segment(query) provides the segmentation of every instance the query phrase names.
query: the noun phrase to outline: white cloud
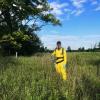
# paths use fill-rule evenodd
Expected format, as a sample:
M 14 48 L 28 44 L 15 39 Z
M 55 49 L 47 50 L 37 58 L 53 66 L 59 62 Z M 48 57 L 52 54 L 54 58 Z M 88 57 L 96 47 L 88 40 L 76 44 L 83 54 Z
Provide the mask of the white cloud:
M 64 11 L 66 12 L 70 12 L 72 10 L 68 8 L 65 8 Z
M 78 16 L 84 12 L 84 9 L 80 9 L 76 11 L 75 15 Z
M 56 45 L 56 43 L 59 39 L 61 41 L 64 48 L 68 48 L 66 47 L 71 46 L 72 49 L 78 49 L 79 47 L 83 47 L 84 46 L 86 48 L 91 48 L 92 45 L 92 47 L 96 44 L 94 43 L 98 43 L 100 39 L 100 35 L 91 35 L 81 36 L 67 35 L 58 35 L 52 34 L 54 35 L 43 35 L 40 37 L 42 41 L 44 44 L 44 46 L 48 47 L 50 49 L 54 49 Z
M 51 8 L 53 8 L 53 11 L 50 12 L 57 16 L 59 19 L 62 19 L 61 17 L 62 17 L 62 15 L 65 15 L 65 16 L 62 21 L 64 21 L 66 19 L 66 20 L 69 20 L 71 15 L 75 15 L 75 16 L 78 16 L 83 13 L 85 10 L 84 10 L 84 3 L 86 3 L 87 2 L 87 0 L 70 0 L 71 1 L 71 4 L 66 1 L 65 3 L 52 2 L 50 3 Z M 76 7 L 74 9 L 72 7 Z M 71 6 L 72 6 L 72 7 Z
M 76 9 L 74 10 L 73 10 L 69 13 L 72 15 L 78 16 L 82 14 L 85 10 L 83 9 Z
M 70 0 L 72 1 L 72 5 L 76 7 L 78 9 L 83 7 L 84 3 L 88 2 L 86 1 L 88 0 Z
M 69 2 L 66 0 L 66 2 L 62 3 L 61 4 L 59 0 L 58 1 L 52 2 L 51 1 L 50 5 L 53 9 L 54 10 L 50 12 L 54 14 L 61 19 L 62 15 L 63 15 L 67 16 L 62 20 L 69 19 L 70 19 L 71 15 L 79 16 L 80 15 L 85 12 L 85 11 L 89 9 L 90 8 L 87 8 L 85 4 L 88 4 L 90 6 L 94 6 L 95 8 L 96 9 L 93 8 L 94 11 L 100 11 L 100 1 L 98 0 L 68 0 L 71 2 Z
M 98 3 L 98 1 L 96 0 L 90 0 L 90 1 L 92 5 L 97 5 Z
M 96 9 L 95 7 L 95 11 L 100 11 L 100 7 L 99 5 Z
M 64 14 L 63 10 L 66 6 L 67 8 L 69 4 L 68 3 L 64 3 L 60 4 L 56 2 L 51 2 L 50 4 L 51 8 L 52 8 L 54 9 L 50 12 L 56 15 L 63 15 Z
M 75 7 L 74 10 L 71 11 L 71 15 L 72 14 L 76 16 L 78 16 L 82 14 L 85 10 L 84 5 L 87 1 L 88 0 L 71 0 L 73 8 L 74 7 Z
M 100 11 L 100 1 L 98 0 L 90 0 L 92 5 L 96 8 L 92 10 L 96 11 Z
M 44 12 L 44 14 L 52 13 L 53 14 L 62 21 L 67 20 L 65 19 L 69 20 L 71 16 L 71 15 L 78 16 L 85 12 L 87 10 L 89 9 L 87 9 L 85 4 L 87 3 L 91 5 L 88 6 L 93 6 L 96 8 L 92 10 L 96 11 L 100 11 L 100 1 L 98 0 L 68 0 L 71 2 L 69 2 L 66 0 L 65 2 L 61 3 L 60 0 L 56 0 L 51 2 L 50 3 L 51 8 L 53 8 L 53 10 L 49 12 Z M 37 8 L 42 8 L 42 6 L 40 5 L 38 5 Z M 63 14 L 65 17 L 62 19 Z

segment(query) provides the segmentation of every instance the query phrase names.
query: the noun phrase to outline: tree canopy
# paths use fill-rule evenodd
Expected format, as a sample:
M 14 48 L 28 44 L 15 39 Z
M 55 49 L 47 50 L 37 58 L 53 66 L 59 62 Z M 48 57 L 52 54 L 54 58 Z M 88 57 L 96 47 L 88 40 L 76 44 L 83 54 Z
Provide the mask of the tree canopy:
M 50 13 L 52 9 L 49 4 L 47 0 L 0 0 L 0 40 L 1 40 L 0 42 L 4 48 L 5 45 L 9 47 L 11 46 L 15 50 L 20 50 L 18 49 L 23 48 L 24 45 L 22 45 L 23 38 L 24 40 L 25 38 L 24 43 L 26 43 L 26 41 L 31 41 L 28 43 L 32 44 L 30 43 L 36 42 L 36 39 L 35 41 L 30 38 L 35 36 L 36 36 L 37 39 L 38 43 L 40 43 L 41 44 L 39 39 L 36 35 L 37 30 L 38 31 L 44 26 L 48 24 L 57 25 L 61 25 L 60 21 L 52 14 Z M 20 42 L 18 42 L 16 38 L 20 38 Z M 31 25 L 30 23 L 31 21 Z M 8 42 L 9 41 L 11 42 Z
M 47 1 L 48 0 L 0 0 L 0 35 L 12 33 L 15 31 L 16 31 L 22 28 L 27 26 L 30 21 L 32 21 L 32 25 L 30 27 L 34 29 L 34 31 L 35 31 L 40 28 L 45 24 L 50 23 L 54 25 L 56 25 L 60 24 L 60 21 L 56 19 L 56 17 L 54 15 L 49 13 L 52 9 L 52 7 L 51 9 Z M 41 26 L 37 25 L 37 22 L 42 24 Z

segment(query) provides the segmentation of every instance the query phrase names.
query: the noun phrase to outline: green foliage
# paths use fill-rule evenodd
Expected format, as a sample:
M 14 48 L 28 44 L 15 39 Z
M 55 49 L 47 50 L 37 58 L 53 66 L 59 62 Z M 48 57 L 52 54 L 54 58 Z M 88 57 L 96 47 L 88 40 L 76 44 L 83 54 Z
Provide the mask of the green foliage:
M 100 53 L 92 52 L 85 53 L 83 52 L 81 53 L 68 53 L 68 69 L 67 67 L 68 73 L 68 79 L 67 81 L 63 81 L 62 79 L 55 71 L 54 65 L 52 63 L 49 59 L 50 59 L 50 55 L 46 54 L 41 56 L 25 57 L 20 57 L 17 59 L 14 58 L 16 57 L 1 57 L 0 60 L 0 100 L 45 100 L 98 100 L 100 93 L 99 94 L 100 88 L 100 84 L 99 75 L 97 78 L 96 73 L 96 69 L 97 63 L 94 63 L 99 60 L 100 60 Z
M 56 19 L 55 20 L 55 16 L 51 14 L 47 14 L 44 16 L 43 14 L 42 20 L 46 21 L 47 22 L 52 22 L 54 26 L 55 25 L 59 25 L 57 24 L 61 25 L 60 21 Z
M 39 39 L 36 34 L 31 34 L 29 35 L 28 33 L 26 34 L 20 31 L 19 32 L 15 32 L 11 35 L 12 34 L 5 35 L 2 37 L 1 46 L 4 52 L 5 55 L 7 52 L 8 55 L 15 54 L 16 50 L 19 54 L 26 55 L 31 54 L 37 51 L 34 50 L 37 50 L 38 51 L 41 45 L 41 41 Z
M 71 52 L 71 47 L 69 45 L 67 48 L 68 53 L 69 52 Z
M 78 51 L 85 51 L 85 48 L 84 47 L 80 47 L 79 49 L 78 47 Z
M 52 10 L 49 5 L 47 1 L 48 0 L 0 0 L 0 13 L 1 11 L 0 18 L 0 36 L 4 35 L 2 34 L 7 34 L 11 33 L 10 34 L 16 31 L 19 31 L 17 30 L 22 28 L 20 27 L 26 27 L 26 24 L 27 26 L 30 21 L 34 22 L 33 23 L 32 25 L 37 25 L 36 22 L 43 22 L 41 26 L 38 25 L 38 27 L 42 28 L 40 27 L 43 26 L 44 21 L 45 23 L 49 23 L 48 22 L 54 25 L 57 25 L 61 23 L 59 22 L 61 21 L 57 20 L 55 16 L 51 14 L 46 14 L 46 13 L 51 11 Z M 25 24 L 22 23 L 24 20 Z
M 20 51 L 21 54 L 31 54 L 37 51 L 38 51 L 39 47 L 40 47 L 41 43 L 38 36 L 35 33 L 41 29 L 44 25 L 48 24 L 57 25 L 61 25 L 60 22 L 54 15 L 49 13 L 52 9 L 48 3 L 47 0 L 0 0 L 0 40 L 1 40 L 0 42 L 2 45 L 4 52 L 10 55 L 12 51 L 13 54 L 16 51 Z M 30 22 L 32 23 L 31 25 L 29 24 Z M 37 24 L 38 23 L 40 24 Z

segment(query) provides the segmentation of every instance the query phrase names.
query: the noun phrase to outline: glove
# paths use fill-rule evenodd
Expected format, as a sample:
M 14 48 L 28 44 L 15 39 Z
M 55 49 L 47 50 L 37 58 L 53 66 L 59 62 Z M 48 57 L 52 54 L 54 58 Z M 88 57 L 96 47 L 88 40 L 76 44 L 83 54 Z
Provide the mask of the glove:
M 66 69 L 66 64 L 63 64 L 63 68 Z

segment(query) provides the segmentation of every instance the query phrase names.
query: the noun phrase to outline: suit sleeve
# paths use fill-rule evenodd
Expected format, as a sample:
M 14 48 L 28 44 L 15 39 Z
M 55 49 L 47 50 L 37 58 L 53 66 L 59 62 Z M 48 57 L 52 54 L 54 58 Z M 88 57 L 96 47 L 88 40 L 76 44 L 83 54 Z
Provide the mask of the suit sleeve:
M 64 51 L 64 64 L 67 64 L 67 54 L 65 48 Z

